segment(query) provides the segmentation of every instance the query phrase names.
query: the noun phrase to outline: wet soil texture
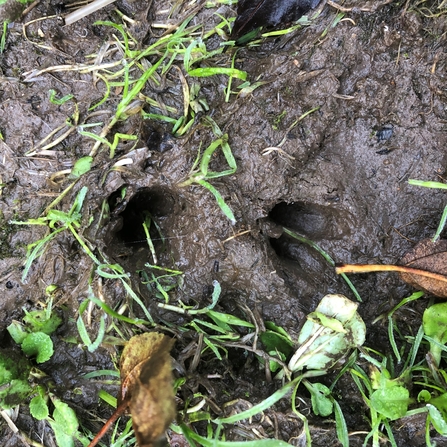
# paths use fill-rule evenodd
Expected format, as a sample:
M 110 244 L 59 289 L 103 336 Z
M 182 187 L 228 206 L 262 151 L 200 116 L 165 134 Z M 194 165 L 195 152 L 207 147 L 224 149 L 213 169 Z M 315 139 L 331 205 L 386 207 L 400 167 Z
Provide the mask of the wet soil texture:
M 264 369 L 252 354 L 234 347 L 221 362 L 208 352 L 205 361 L 193 366 L 188 343 L 197 343 L 193 335 L 176 330 L 190 319 L 159 307 L 155 289 L 144 284 L 145 263 L 155 264 L 142 224 L 148 216 L 155 223 L 150 230 L 158 265 L 183 272 L 169 295 L 171 305 L 209 306 L 215 280 L 223 288 L 217 309 L 244 318 L 275 322 L 295 338 L 307 315 L 327 293 L 342 293 L 355 301 L 352 292 L 320 253 L 282 233 L 283 225 L 316 243 L 339 263 L 396 263 L 418 241 L 434 235 L 446 200 L 444 192 L 408 185 L 408 179 L 442 181 L 445 175 L 447 134 L 446 19 L 428 18 L 415 9 L 392 3 L 366 2 L 364 7 L 341 13 L 329 5 L 321 5 L 319 17 L 293 34 L 265 40 L 259 45 L 239 49 L 234 67 L 247 72 L 249 81 L 263 83 L 250 94 L 225 96 L 228 76 L 193 78 L 172 69 L 160 85 L 149 85 L 141 92 L 183 112 L 182 79 L 200 84 L 200 94 L 210 109 L 199 113 L 190 131 L 180 138 L 170 135 L 173 126 L 135 114 L 117 123 L 114 132 L 138 136 L 138 141 L 122 139 L 112 160 L 105 145 L 94 155 L 92 169 L 80 177 L 56 208 L 68 211 L 83 185 L 89 188 L 83 208 L 81 233 L 105 263 L 121 265 L 155 322 L 169 329 L 178 339 L 173 353 L 180 375 L 188 372 L 195 382 L 195 391 L 206 392 L 215 402 L 212 413 L 232 399 L 254 404 L 269 396 L 280 385 L 267 382 Z M 24 17 L 25 35 L 19 22 L 10 25 L 0 63 L 0 221 L 0 338 L 5 346 L 12 346 L 5 326 L 23 317 L 22 307 L 33 310 L 45 301 L 45 287 L 55 283 L 59 288 L 54 304 L 65 320 L 54 337 L 56 355 L 40 367 L 54 379 L 62 398 L 76 410 L 81 421 L 93 431 L 100 425 L 88 413 L 107 418 L 111 411 L 96 396 L 102 385 L 82 378 L 84 374 L 99 369 L 111 369 L 121 347 L 109 345 L 91 353 L 69 340 L 78 338 L 75 321 L 80 303 L 87 297 L 94 264 L 69 232 L 61 233 L 32 265 L 26 280 L 21 280 L 27 245 L 46 235 L 45 227 L 13 225 L 9 222 L 39 217 L 72 181 L 65 173 L 80 158 L 89 155 L 94 141 L 77 129 L 74 120 L 84 123 L 84 131 L 97 132 L 100 126 L 88 128 L 87 123 L 107 122 L 114 113 L 123 85 L 112 86 L 110 98 L 93 113 L 88 109 L 102 98 L 105 84 L 90 70 L 34 72 L 48 67 L 87 64 L 118 31 L 108 27 L 94 24 L 94 20 L 119 20 L 115 7 L 136 20 L 130 27 L 140 49 L 161 33 L 153 23 L 181 23 L 192 10 L 179 4 L 168 20 L 171 3 L 154 1 L 149 9 L 122 0 L 68 27 L 61 26 L 57 1 L 42 1 Z M 414 290 L 394 275 L 384 273 L 351 277 L 362 299 L 358 310 L 368 326 L 366 345 L 385 354 L 391 353 L 386 326 L 372 321 Z M 234 213 L 236 224 L 225 217 L 211 192 L 196 183 L 185 186 L 199 149 L 204 150 L 217 138 L 201 116 L 210 115 L 227 137 L 238 168 L 234 174 L 209 180 Z M 369 428 L 361 395 L 347 377 L 335 388 L 347 421 L 353 446 L 361 445 Z M 303 446 L 302 425 L 285 401 L 273 409 L 275 423 L 252 422 L 265 435 Z M 129 298 L 120 281 L 93 276 L 93 289 L 109 305 L 133 317 L 146 318 L 140 307 Z M 425 420 L 416 418 L 393 427 L 400 446 L 424 445 Z M 417 301 L 397 313 L 396 322 L 406 335 L 417 332 L 427 302 Z M 334 422 L 311 416 L 313 445 L 337 445 Z M 15 423 L 34 439 L 41 430 L 51 431 L 36 423 L 24 412 Z M 191 24 L 207 23 L 205 30 L 220 22 L 215 8 L 199 10 Z M 53 140 L 69 129 L 70 119 L 73 131 L 51 148 L 42 151 L 41 140 L 60 127 Z M 217 150 L 208 165 L 213 172 L 228 169 L 223 153 Z M 72 93 L 73 98 L 59 106 L 49 101 L 51 88 L 61 97 Z M 246 439 L 247 427 L 228 429 L 227 439 Z M 9 447 L 17 442 L 5 424 L 0 435 Z M 217 9 L 225 17 L 235 17 L 235 9 L 224 5 Z M 217 63 L 230 65 L 233 50 L 220 55 Z M 129 325 L 120 334 L 127 338 L 140 329 Z M 92 332 L 101 313 L 93 314 Z M 299 394 L 310 405 L 305 388 Z M 221 40 L 216 36 L 212 42 L 217 49 Z

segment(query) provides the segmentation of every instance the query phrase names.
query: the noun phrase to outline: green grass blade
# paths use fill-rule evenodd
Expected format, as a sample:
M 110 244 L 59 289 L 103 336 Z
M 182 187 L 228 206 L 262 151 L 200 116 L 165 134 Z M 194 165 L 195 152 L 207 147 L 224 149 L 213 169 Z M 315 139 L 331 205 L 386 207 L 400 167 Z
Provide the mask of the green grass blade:
M 388 439 L 390 443 L 391 447 L 398 447 L 394 437 L 393 432 L 391 428 L 388 420 L 384 420 L 383 422 L 385 426 L 388 435 Z
M 398 363 L 400 363 L 402 359 L 394 337 L 394 324 L 393 320 L 391 316 L 388 316 L 388 334 L 391 346 Z
M 196 180 L 196 182 L 210 191 L 214 196 L 216 200 L 218 205 L 225 216 L 230 220 L 233 225 L 237 222 L 234 215 L 231 209 L 225 202 L 223 198 L 219 192 L 210 184 L 204 180 Z
M 232 68 L 214 67 L 206 67 L 204 68 L 197 68 L 189 71 L 188 74 L 189 76 L 198 77 L 207 77 L 217 75 L 225 75 L 237 78 L 245 81 L 247 78 L 247 73 L 243 71 L 236 69 Z
M 99 73 L 96 73 L 96 76 L 104 82 L 106 89 L 106 90 L 102 99 L 94 105 L 90 106 L 88 110 L 91 111 L 105 103 L 109 97 L 110 96 L 111 88 L 110 84 L 106 77 Z
M 432 242 L 435 242 L 439 239 L 440 235 L 444 228 L 447 220 L 447 206 L 446 206 L 443 211 L 443 215 L 442 213 L 441 219 L 436 232 L 432 240 Z
M 217 303 L 221 293 L 221 288 L 220 284 L 216 279 L 215 281 L 214 279 L 213 284 L 212 302 L 208 307 L 207 305 L 207 309 L 212 310 L 215 306 Z
M 66 229 L 65 227 L 62 227 L 52 232 L 40 240 L 29 245 L 23 272 L 22 277 L 22 281 L 23 283 L 28 275 L 30 269 L 33 262 L 42 255 L 47 243 L 55 237 L 59 233 L 60 233 Z
M 83 136 L 85 136 L 91 138 L 95 141 L 99 142 L 109 147 L 110 149 L 111 145 L 108 140 L 97 135 L 92 132 L 90 132 L 82 130 L 82 126 L 79 126 L 78 131 L 79 134 Z
M 418 299 L 424 296 L 425 292 L 421 291 L 418 291 L 407 297 L 402 300 L 390 311 L 388 315 L 391 316 L 401 307 L 410 302 Z
M 112 396 L 104 390 L 100 390 L 98 393 L 98 397 L 114 408 L 118 407 L 117 406 L 117 398 L 116 398 Z
M 409 362 L 408 368 L 412 368 L 415 362 L 418 351 L 421 343 L 424 336 L 424 330 L 422 325 L 421 324 L 414 340 L 410 353 L 408 357 L 410 359 Z
M 50 89 L 49 92 L 49 101 L 53 104 L 57 105 L 61 105 L 73 98 L 73 96 L 72 94 L 66 95 L 61 98 L 57 98 L 56 96 L 57 94 L 55 90 L 54 89 Z
M 218 347 L 210 340 L 205 336 L 203 339 L 204 343 L 211 349 L 216 357 L 219 361 L 222 361 L 223 359 L 220 353 L 219 352 Z
M 119 379 L 120 375 L 119 371 L 113 370 L 97 370 L 86 374 L 82 376 L 84 377 L 82 378 L 89 379 L 105 376 L 110 376 L 115 377 Z
M 245 327 L 254 328 L 253 323 L 248 322 L 230 314 L 218 312 L 209 309 L 206 313 L 216 324 L 221 323 L 227 324 L 229 325 Z
M 91 340 L 89 336 L 83 320 L 81 316 L 81 314 L 78 318 L 76 323 L 77 325 L 78 332 L 80 336 L 83 343 L 88 347 L 92 344 Z
M 332 266 L 335 267 L 335 262 L 332 257 L 317 245 L 317 244 L 310 240 L 285 227 L 283 227 L 284 234 L 285 233 L 301 242 L 306 244 L 314 249 L 323 256 L 326 261 Z M 341 275 L 359 302 L 363 302 L 361 298 L 355 287 L 349 279 L 345 274 L 341 274 Z
M 190 440 L 195 441 L 200 445 L 204 447 L 273 447 L 291 447 L 291 445 L 284 441 L 277 440 L 271 439 L 267 439 L 251 441 L 224 441 L 217 439 L 211 439 L 203 437 L 199 435 L 182 423 L 180 426 L 182 432 L 186 439 L 190 442 Z M 194 443 L 189 445 L 195 445 Z
M 208 176 L 208 168 L 211 158 L 213 154 L 222 143 L 223 142 L 222 138 L 219 138 L 211 143 L 206 149 L 203 154 L 200 163 L 200 170 L 204 178 L 211 178 L 209 177 Z
M 233 424 L 244 419 L 247 419 L 254 416 L 259 413 L 269 408 L 282 398 L 287 395 L 302 377 L 300 376 L 288 383 L 281 388 L 270 396 L 258 404 L 249 409 L 237 414 L 224 418 L 220 418 L 213 421 L 218 424 Z
M 5 46 L 8 27 L 8 20 L 4 20 L 3 22 L 1 38 L 0 39 L 0 53 L 1 55 L 4 51 Z
M 106 319 L 106 315 L 103 314 L 101 317 L 97 336 L 94 342 L 90 344 L 87 348 L 89 352 L 93 352 L 99 347 L 103 340 L 104 339 L 106 327 L 105 324 Z
M 154 73 L 159 67 L 165 59 L 167 55 L 167 52 L 154 64 L 146 70 L 143 74 L 137 81 L 130 91 L 124 96 L 118 105 L 115 116 L 119 119 L 123 113 L 132 100 L 138 95 L 145 85 L 147 81 Z
M 334 399 L 333 401 L 336 425 L 336 430 L 338 439 L 343 447 L 349 447 L 349 436 L 346 422 L 342 411 L 340 406 L 338 402 Z
M 97 305 L 107 314 L 111 317 L 127 323 L 135 325 L 148 324 L 148 321 L 143 320 L 139 319 L 132 319 L 128 317 L 121 315 L 104 303 L 101 300 L 94 296 L 89 296 L 88 299 L 95 303 Z
M 150 235 L 149 228 L 151 224 L 151 218 L 147 215 L 142 225 L 145 233 L 146 239 L 148 246 L 153 258 L 154 264 L 157 264 L 157 257 L 155 252 L 155 248 Z
M 447 189 L 447 184 L 431 181 L 424 181 L 412 179 L 409 179 L 408 182 L 411 185 L 437 189 Z

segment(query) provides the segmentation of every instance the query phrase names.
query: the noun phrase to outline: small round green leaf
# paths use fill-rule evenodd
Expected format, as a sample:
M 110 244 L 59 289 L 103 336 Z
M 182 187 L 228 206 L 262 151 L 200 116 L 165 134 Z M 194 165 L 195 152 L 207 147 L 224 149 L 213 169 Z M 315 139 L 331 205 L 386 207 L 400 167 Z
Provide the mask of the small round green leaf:
M 37 310 L 35 311 L 27 312 L 23 320 L 26 325 L 29 329 L 29 332 L 43 332 L 48 335 L 54 332 L 61 323 L 62 319 L 55 313 L 51 313 L 50 317 L 48 319 L 46 310 Z
M 378 412 L 390 420 L 395 420 L 404 416 L 407 411 L 409 402 L 409 391 L 402 386 L 396 386 L 389 388 L 382 388 L 375 391 L 372 393 L 370 400 L 372 407 Z
M 75 179 L 78 178 L 85 173 L 89 171 L 90 171 L 93 160 L 93 157 L 89 156 L 85 156 L 77 160 L 74 165 L 71 171 L 70 176 L 71 179 Z
M 35 332 L 27 335 L 22 344 L 22 349 L 25 354 L 29 356 L 36 356 L 37 363 L 42 363 L 50 359 L 54 352 L 53 348 L 53 344 L 51 338 L 46 334 L 42 332 Z
M 330 415 L 333 411 L 333 404 L 330 398 L 331 393 L 329 388 L 324 385 L 320 383 L 315 383 L 313 384 L 306 385 L 311 394 L 312 407 L 314 414 L 319 415 L 325 417 Z
M 36 419 L 39 420 L 47 419 L 49 415 L 49 412 L 48 407 L 44 399 L 40 395 L 36 395 L 30 402 L 29 407 L 31 415 Z
M 417 399 L 418 402 L 429 402 L 431 398 L 431 395 L 429 391 L 427 390 L 423 390 L 419 392 Z
M 54 422 L 62 427 L 64 433 L 70 436 L 74 436 L 78 430 L 79 424 L 74 410 L 65 403 L 54 397 L 53 402 L 55 409 L 53 413 Z

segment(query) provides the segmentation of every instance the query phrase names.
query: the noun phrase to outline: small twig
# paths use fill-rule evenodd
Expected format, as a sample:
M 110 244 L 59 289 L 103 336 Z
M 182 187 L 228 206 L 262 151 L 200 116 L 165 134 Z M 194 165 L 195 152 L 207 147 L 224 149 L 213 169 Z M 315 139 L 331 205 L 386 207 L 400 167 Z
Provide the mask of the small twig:
M 336 267 L 336 274 L 347 273 L 360 273 L 379 272 L 388 271 L 404 273 L 422 276 L 443 282 L 447 282 L 447 277 L 441 274 L 435 273 L 420 269 L 405 266 L 389 265 L 367 264 L 343 264 Z
M 252 233 L 250 232 L 253 230 L 249 229 L 240 232 L 234 235 L 229 237 L 223 241 L 221 242 L 224 243 L 229 242 L 229 241 L 241 236 L 248 233 Z
M 9 416 L 7 411 L 6 410 L 2 410 L 1 409 L 0 414 L 6 422 L 11 430 L 14 432 L 12 433 L 18 433 L 18 431 L 19 431 L 17 427 Z
M 40 3 L 40 0 L 36 0 L 28 6 L 22 13 L 22 17 L 23 17 L 27 14 L 33 9 Z
M 129 399 L 125 399 L 116 409 L 114 413 L 112 415 L 106 422 L 102 428 L 88 446 L 89 447 L 93 447 L 97 445 L 97 444 L 105 434 L 110 428 L 115 421 L 122 415 L 129 405 Z
M 116 0 L 96 0 L 91 3 L 86 5 L 87 6 L 82 7 L 71 13 L 65 17 L 65 25 L 69 25 L 87 16 L 109 4 L 114 2 Z
M 25 447 L 44 447 L 42 444 L 29 438 L 27 435 L 20 431 L 12 420 L 9 416 L 7 411 L 5 410 L 0 410 L 0 414 L 6 422 L 15 435 L 22 443 Z

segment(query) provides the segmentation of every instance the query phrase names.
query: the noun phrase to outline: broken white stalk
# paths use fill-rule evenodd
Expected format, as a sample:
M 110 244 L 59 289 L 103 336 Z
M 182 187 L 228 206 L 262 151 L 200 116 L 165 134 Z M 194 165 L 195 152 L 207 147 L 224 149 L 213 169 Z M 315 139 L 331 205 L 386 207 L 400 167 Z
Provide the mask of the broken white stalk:
M 116 0 L 95 0 L 89 4 L 78 9 L 72 13 L 65 17 L 65 25 L 70 25 L 83 18 L 102 8 L 115 1 Z

